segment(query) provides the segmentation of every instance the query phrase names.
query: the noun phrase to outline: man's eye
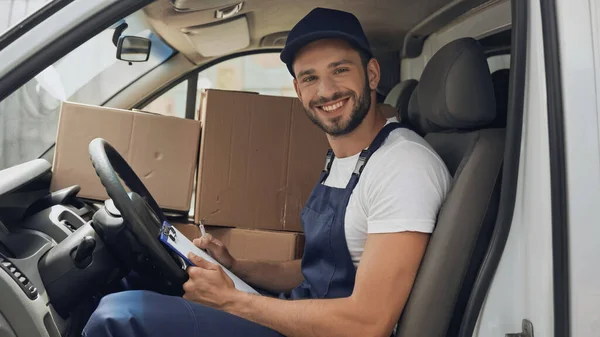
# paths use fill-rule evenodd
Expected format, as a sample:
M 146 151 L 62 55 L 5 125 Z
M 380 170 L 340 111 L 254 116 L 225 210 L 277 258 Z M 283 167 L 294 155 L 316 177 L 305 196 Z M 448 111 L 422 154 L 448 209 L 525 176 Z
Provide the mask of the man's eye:
M 342 73 L 348 71 L 348 68 L 338 68 L 333 72 L 336 74 Z
M 309 82 L 314 80 L 317 78 L 314 76 L 308 76 L 304 78 L 303 81 L 303 82 L 307 83 L 305 82 Z

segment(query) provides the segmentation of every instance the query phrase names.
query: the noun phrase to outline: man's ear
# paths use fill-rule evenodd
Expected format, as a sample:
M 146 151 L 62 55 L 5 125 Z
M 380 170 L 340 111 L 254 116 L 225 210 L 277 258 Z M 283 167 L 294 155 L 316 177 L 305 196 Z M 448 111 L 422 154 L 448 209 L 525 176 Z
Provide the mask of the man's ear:
M 299 99 L 301 100 L 302 96 L 301 98 L 301 91 L 300 91 L 298 86 L 298 82 L 296 78 L 293 79 L 294 88 Z
M 375 58 L 371 58 L 367 65 L 367 73 L 369 82 L 369 86 L 371 90 L 375 90 L 378 86 L 380 79 L 380 66 L 378 62 Z

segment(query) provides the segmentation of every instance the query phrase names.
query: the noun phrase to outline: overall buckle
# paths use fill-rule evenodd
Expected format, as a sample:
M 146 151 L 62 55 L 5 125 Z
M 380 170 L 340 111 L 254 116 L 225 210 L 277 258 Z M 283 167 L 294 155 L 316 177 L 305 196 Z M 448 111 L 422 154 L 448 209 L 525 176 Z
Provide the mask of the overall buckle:
M 362 150 L 359 156 L 357 163 L 353 172 L 353 174 L 358 175 L 360 176 L 365 166 L 367 161 L 370 156 L 370 154 L 369 150 Z
M 329 149 L 327 153 L 325 166 L 323 171 L 325 172 L 329 172 L 331 168 L 334 157 L 334 154 L 332 149 Z

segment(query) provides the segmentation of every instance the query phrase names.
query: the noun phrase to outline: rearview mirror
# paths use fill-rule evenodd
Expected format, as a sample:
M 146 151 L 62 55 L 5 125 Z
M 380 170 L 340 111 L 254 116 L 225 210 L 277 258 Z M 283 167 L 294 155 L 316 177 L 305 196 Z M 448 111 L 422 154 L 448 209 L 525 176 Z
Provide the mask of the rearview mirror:
M 146 62 L 149 58 L 151 47 L 151 40 L 146 38 L 134 36 L 123 36 L 119 38 L 117 49 L 117 59 L 130 62 Z

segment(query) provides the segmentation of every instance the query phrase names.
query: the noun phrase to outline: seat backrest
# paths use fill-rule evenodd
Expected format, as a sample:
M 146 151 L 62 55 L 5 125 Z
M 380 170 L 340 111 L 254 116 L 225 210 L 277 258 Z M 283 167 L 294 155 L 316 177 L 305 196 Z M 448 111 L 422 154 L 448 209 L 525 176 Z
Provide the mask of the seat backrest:
M 413 79 L 402 81 L 395 85 L 390 91 L 386 97 L 384 103 L 385 104 L 395 107 L 398 111 L 399 120 L 408 120 L 408 107 L 410 98 L 414 91 L 414 90 L 418 83 L 418 81 Z
M 453 176 L 453 184 L 439 212 L 438 219 L 409 298 L 399 322 L 396 336 L 442 337 L 456 335 L 473 282 L 481 264 L 482 258 L 489 242 L 489 234 L 493 228 L 499 200 L 499 182 L 504 150 L 505 129 L 488 128 L 496 118 L 494 90 L 487 62 L 481 46 L 472 38 L 463 38 L 452 42 L 440 49 L 426 65 L 411 103 L 410 116 L 413 127 L 424 136 L 444 161 Z

